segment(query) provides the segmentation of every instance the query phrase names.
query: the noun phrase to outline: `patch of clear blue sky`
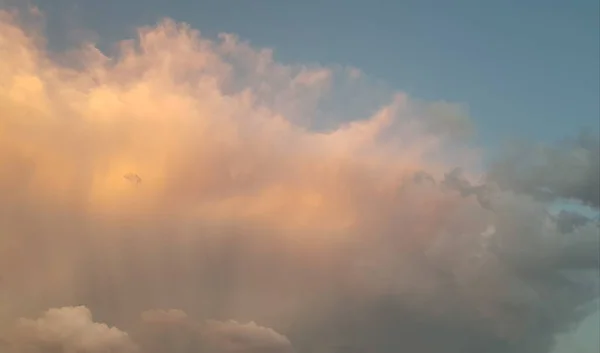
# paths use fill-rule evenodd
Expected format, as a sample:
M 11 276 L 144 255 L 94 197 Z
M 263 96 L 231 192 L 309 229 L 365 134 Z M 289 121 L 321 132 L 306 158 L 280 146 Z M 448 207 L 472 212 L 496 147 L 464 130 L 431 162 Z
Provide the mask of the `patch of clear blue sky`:
M 599 0 L 515 0 L 493 1 L 469 0 L 304 0 L 300 1 L 270 0 L 32 0 L 50 15 L 50 28 L 54 43 L 60 45 L 66 17 L 68 25 L 84 26 L 98 33 L 105 40 L 111 41 L 130 34 L 134 26 L 150 24 L 165 16 L 187 22 L 210 37 L 222 32 L 234 33 L 258 46 L 273 47 L 278 60 L 286 62 L 311 62 L 352 65 L 377 78 L 383 79 L 394 88 L 405 91 L 418 98 L 453 101 L 466 104 L 478 129 L 480 144 L 493 150 L 509 138 L 524 138 L 545 141 L 553 141 L 577 133 L 580 127 L 600 131 L 600 24 Z

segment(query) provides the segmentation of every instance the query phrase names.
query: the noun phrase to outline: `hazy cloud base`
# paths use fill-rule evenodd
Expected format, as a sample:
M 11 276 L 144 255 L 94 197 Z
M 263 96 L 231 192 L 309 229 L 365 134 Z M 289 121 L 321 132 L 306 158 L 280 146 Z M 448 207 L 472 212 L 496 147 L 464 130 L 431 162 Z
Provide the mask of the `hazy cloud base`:
M 568 144 L 551 147 L 524 146 L 480 174 L 480 152 L 465 143 L 474 130 L 462 107 L 445 102 L 422 102 L 381 88 L 355 69 L 278 64 L 267 49 L 257 49 L 229 34 L 212 41 L 185 25 L 169 20 L 139 30 L 137 39 L 118 43 L 110 57 L 88 44 L 67 53 L 50 53 L 45 47 L 40 14 L 33 9 L 23 16 L 0 11 L 0 337 L 0 353 L 79 352 L 341 353 L 346 352 L 546 353 L 552 350 L 556 335 L 565 333 L 593 311 L 598 291 L 598 221 L 571 214 L 550 215 L 547 210 L 548 203 L 565 197 L 598 208 L 598 137 L 585 135 Z

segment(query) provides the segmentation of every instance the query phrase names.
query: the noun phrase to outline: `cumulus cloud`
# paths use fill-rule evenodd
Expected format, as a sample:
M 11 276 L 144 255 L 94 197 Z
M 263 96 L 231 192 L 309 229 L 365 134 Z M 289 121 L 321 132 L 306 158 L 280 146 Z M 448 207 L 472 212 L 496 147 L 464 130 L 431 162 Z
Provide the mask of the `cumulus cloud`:
M 208 320 L 204 322 L 200 322 L 191 318 L 184 312 L 180 310 L 151 310 L 143 313 L 141 324 L 137 326 L 136 337 L 141 344 L 144 352 L 150 353 L 154 352 L 158 353 L 167 351 L 177 353 L 193 352 L 212 353 L 293 353 L 290 341 L 284 336 L 269 328 L 260 326 L 253 322 L 243 324 L 232 320 L 222 321 Z
M 239 352 L 243 351 L 249 353 L 253 352 L 258 353 L 290 353 L 293 351 L 290 341 L 286 338 L 272 329 L 260 326 L 253 322 L 242 324 L 232 320 L 225 322 L 211 321 L 206 324 L 204 335 L 208 351 L 219 352 Z
M 90 310 L 85 307 L 65 307 L 47 310 L 39 319 L 20 318 L 14 326 L 4 347 L 8 353 L 45 353 L 49 352 L 66 353 L 79 352 L 83 353 L 110 352 L 121 353 L 158 352 L 188 353 L 293 353 L 290 340 L 271 329 L 260 326 L 253 322 L 242 324 L 232 320 L 223 322 L 213 320 L 202 323 L 193 321 L 182 310 L 152 310 L 142 313 L 141 321 L 134 330 L 136 342 L 126 333 L 116 328 L 94 322 Z
M 600 204 L 600 147 L 598 136 L 583 131 L 580 135 L 555 146 L 535 145 L 528 143 L 515 144 L 504 157 L 493 164 L 489 174 L 489 179 L 497 183 L 504 188 L 530 194 L 541 200 L 564 199 L 574 199 L 597 208 Z
M 597 268 L 598 224 L 548 214 L 548 201 L 570 197 L 597 208 L 597 191 L 591 183 L 599 160 L 591 136 L 565 148 L 544 148 L 528 157 L 535 163 L 499 162 L 480 178 L 481 152 L 467 143 L 473 129 L 463 107 L 445 102 L 423 102 L 386 89 L 350 68 L 282 64 L 275 61 L 270 50 L 258 49 L 230 34 L 211 41 L 187 25 L 168 20 L 138 30 L 138 38 L 119 42 L 114 53 L 103 53 L 89 43 L 63 54 L 46 49 L 42 31 L 13 13 L 0 12 L 0 200 L 0 336 L 13 349 L 55 349 L 60 352 L 138 350 L 142 352 L 397 352 L 401 351 L 434 352 L 546 353 L 553 347 L 555 338 L 591 313 L 588 305 L 598 294 Z M 37 320 L 25 319 L 51 308 Z
M 86 353 L 99 353 L 108 352 L 131 353 L 137 352 L 137 348 L 126 333 L 113 327 L 94 322 L 90 311 L 84 307 L 66 307 L 58 309 L 50 309 L 39 318 L 35 320 L 27 319 L 20 319 L 17 324 L 9 342 L 10 346 L 8 352 L 13 353 L 79 352 Z

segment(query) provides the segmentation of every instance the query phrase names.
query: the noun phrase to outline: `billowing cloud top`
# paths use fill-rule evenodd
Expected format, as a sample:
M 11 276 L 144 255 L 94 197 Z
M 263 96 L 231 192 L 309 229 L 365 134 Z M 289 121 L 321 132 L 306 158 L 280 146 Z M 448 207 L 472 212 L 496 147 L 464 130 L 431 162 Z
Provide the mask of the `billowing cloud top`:
M 42 30 L 20 15 L 0 11 L 0 296 L 0 337 L 8 353 L 37 352 L 274 352 L 442 352 L 548 353 L 555 337 L 586 316 L 597 293 L 598 222 L 577 216 L 553 216 L 546 211 L 547 202 L 569 197 L 597 208 L 598 153 L 596 137 L 583 137 L 572 146 L 526 150 L 532 162 L 498 161 L 489 172 L 481 173 L 480 152 L 467 143 L 474 130 L 462 107 L 446 102 L 424 102 L 387 90 L 352 68 L 286 65 L 274 61 L 271 50 L 257 49 L 229 34 L 210 41 L 186 25 L 166 19 L 154 27 L 140 28 L 137 39 L 119 42 L 110 55 L 87 43 L 64 54 L 47 50 Z

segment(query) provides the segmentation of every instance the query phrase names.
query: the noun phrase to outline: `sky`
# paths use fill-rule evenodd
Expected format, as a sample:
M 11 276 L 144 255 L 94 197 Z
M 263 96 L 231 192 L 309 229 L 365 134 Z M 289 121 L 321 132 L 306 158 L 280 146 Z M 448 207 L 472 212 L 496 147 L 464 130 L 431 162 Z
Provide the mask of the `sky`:
M 584 1 L 559 4 L 523 1 L 483 8 L 480 2 L 382 2 L 377 7 L 366 2 L 278 2 L 38 1 L 0 0 L 0 215 L 0 353 L 82 352 L 151 353 L 400 353 L 582 353 L 597 352 L 599 345 L 600 151 L 598 132 L 598 4 Z
M 69 26 L 84 27 L 110 42 L 121 38 L 139 25 L 146 25 L 166 16 L 186 22 L 210 37 L 222 32 L 235 33 L 256 46 L 274 48 L 276 59 L 290 63 L 294 62 L 351 65 L 397 89 L 423 99 L 445 100 L 466 104 L 477 127 L 481 143 L 497 148 L 514 137 L 547 141 L 560 139 L 583 128 L 599 131 L 599 78 L 600 47 L 599 2 L 594 0 L 552 1 L 534 0 L 491 2 L 473 0 L 347 1 L 327 0 L 288 1 L 266 0 L 260 1 L 214 0 L 136 1 L 45 0 L 37 2 L 41 8 L 54 15 L 49 19 L 57 46 Z

